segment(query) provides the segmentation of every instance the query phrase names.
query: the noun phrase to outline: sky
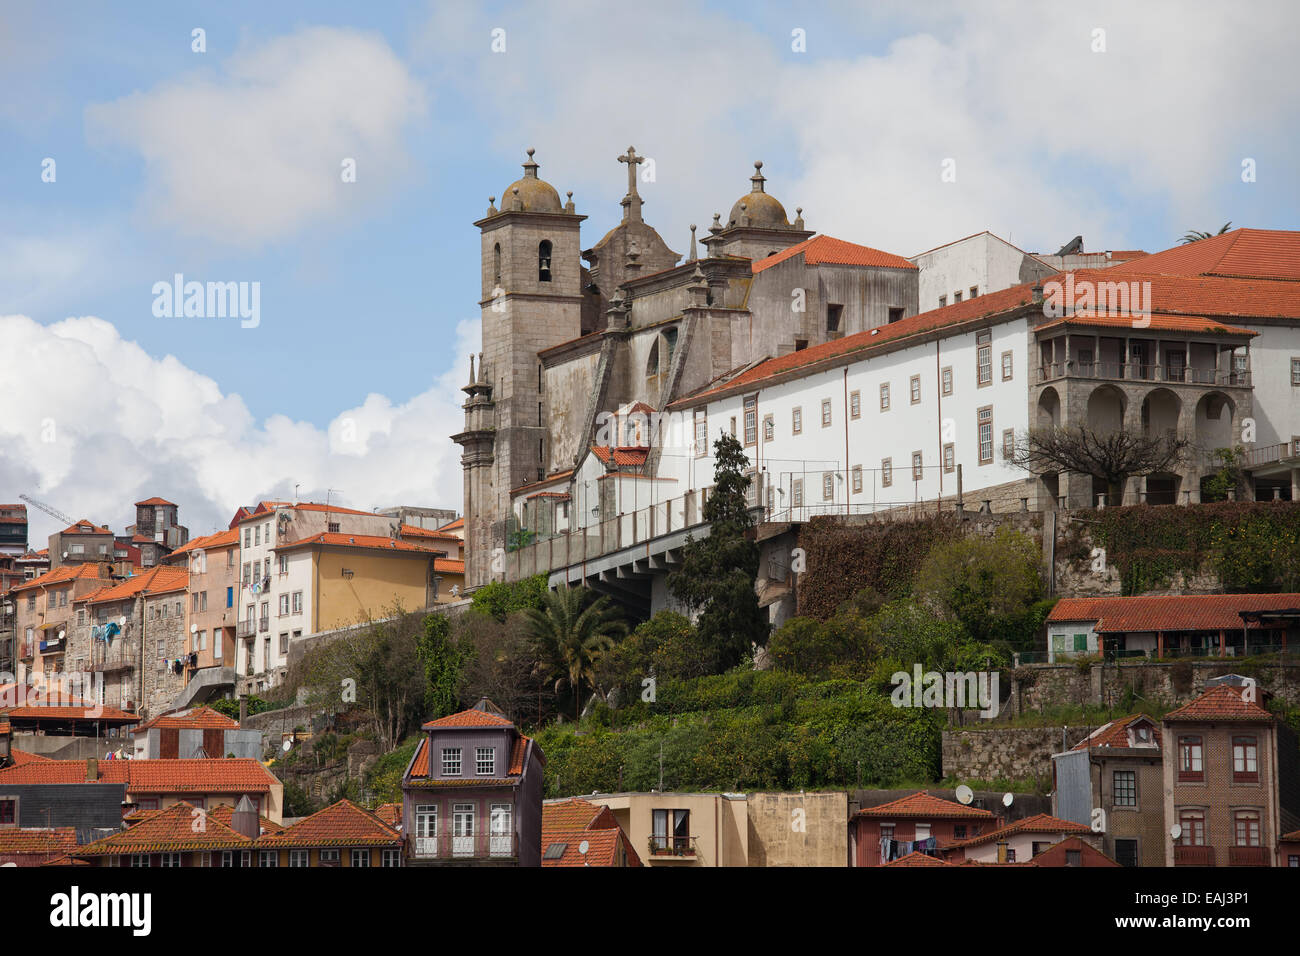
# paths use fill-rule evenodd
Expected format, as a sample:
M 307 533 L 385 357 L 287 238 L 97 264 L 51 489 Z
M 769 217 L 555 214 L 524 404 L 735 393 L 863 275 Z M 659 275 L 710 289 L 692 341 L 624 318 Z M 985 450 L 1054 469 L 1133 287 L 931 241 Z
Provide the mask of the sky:
M 27 494 L 69 515 L 124 529 L 136 500 L 158 495 L 178 503 L 193 536 L 225 527 L 238 505 L 294 495 L 366 509 L 400 504 L 462 509 L 459 431 L 469 352 L 478 351 L 479 239 L 472 224 L 520 173 L 527 147 L 535 148 L 541 176 L 575 201 L 588 247 L 618 221 L 627 170 L 615 160 L 630 144 L 651 160 L 640 171 L 645 217 L 677 252 L 749 190 L 754 159 L 791 216 L 801 206 L 807 228 L 906 256 L 987 229 L 1029 251 L 1052 252 L 1078 234 L 1088 250 L 1169 248 L 1187 229 L 1296 228 L 1300 203 L 1300 102 L 1288 84 L 1300 7 L 1291 2 L 1046 5 L 1005 2 L 613 4 L 562 0 L 546 3 L 137 2 L 126 6 L 88 2 L 0 6 L 0 502 Z M 189 316 L 160 304 L 157 287 L 183 281 L 238 283 L 258 296 L 256 318 Z M 61 523 L 30 507 L 31 539 L 38 548 Z

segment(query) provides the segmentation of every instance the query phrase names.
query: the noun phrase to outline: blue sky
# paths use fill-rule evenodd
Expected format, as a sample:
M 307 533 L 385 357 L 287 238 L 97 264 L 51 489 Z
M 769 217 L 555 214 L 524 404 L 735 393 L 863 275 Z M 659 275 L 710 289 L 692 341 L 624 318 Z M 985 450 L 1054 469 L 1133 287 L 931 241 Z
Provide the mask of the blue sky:
M 120 527 L 134 498 L 156 493 L 178 501 L 196 534 L 223 522 L 235 505 L 257 497 L 337 488 L 357 508 L 402 502 L 460 508 L 457 390 L 477 335 L 478 243 L 472 223 L 518 174 L 526 146 L 536 147 L 542 174 L 585 213 L 584 243 L 593 244 L 617 219 L 626 176 L 614 158 L 631 143 L 656 161 L 654 182 L 642 182 L 646 217 L 677 251 L 748 189 L 752 160 L 762 158 L 769 190 L 817 230 L 905 255 L 987 228 L 1032 251 L 1051 251 L 1081 232 L 1089 249 L 1168 247 L 1188 228 L 1297 227 L 1297 99 L 1284 88 L 1298 18 L 1291 5 L 1119 4 L 1076 9 L 1013 4 L 655 4 L 553 4 L 136 3 L 128 9 L 89 2 L 0 11 L 0 322 L 13 349 L 0 382 L 0 403 L 19 412 L 0 423 L 0 499 L 25 492 Z M 242 330 L 237 320 L 154 317 L 152 286 L 178 273 L 189 279 L 261 283 L 261 325 Z M 343 158 L 356 159 L 357 182 L 340 181 Z M 957 182 L 940 182 L 940 163 L 955 159 Z M 1241 182 L 1242 159 L 1255 160 L 1256 181 Z M 205 30 L 206 53 L 191 50 L 193 28 Z M 41 181 L 44 159 L 56 161 L 56 181 Z M 505 51 L 492 51 L 493 29 L 505 30 Z

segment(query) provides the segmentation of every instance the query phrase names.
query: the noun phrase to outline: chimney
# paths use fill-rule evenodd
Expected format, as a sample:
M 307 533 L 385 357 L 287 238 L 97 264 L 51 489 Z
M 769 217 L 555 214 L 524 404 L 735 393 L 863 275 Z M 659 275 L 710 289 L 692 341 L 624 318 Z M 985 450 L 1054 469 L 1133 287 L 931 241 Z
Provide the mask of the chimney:
M 90 783 L 98 781 L 98 762 L 96 758 L 91 757 L 86 760 L 86 782 Z
M 249 797 L 245 795 L 241 797 L 232 814 L 230 827 L 237 832 L 251 839 L 257 839 L 261 834 L 259 815 Z

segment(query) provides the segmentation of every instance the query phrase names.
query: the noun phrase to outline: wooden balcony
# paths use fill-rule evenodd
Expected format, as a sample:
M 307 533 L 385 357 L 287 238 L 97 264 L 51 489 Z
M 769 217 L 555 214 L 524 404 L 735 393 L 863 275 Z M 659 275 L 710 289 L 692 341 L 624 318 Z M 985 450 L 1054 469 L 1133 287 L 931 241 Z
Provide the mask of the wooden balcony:
M 691 861 L 697 859 L 697 853 L 696 836 L 653 836 L 650 838 L 649 853 L 650 857 L 656 861 L 676 860 Z
M 518 854 L 518 836 L 513 833 L 500 834 L 479 832 L 474 834 L 443 833 L 433 836 L 411 838 L 412 859 L 426 861 L 469 862 L 477 860 L 502 861 L 514 859 Z
M 1215 866 L 1214 848 L 1210 846 L 1192 846 L 1174 845 L 1174 866 Z
M 1269 848 L 1262 846 L 1231 846 L 1229 850 L 1229 866 L 1259 866 L 1266 867 L 1271 865 Z

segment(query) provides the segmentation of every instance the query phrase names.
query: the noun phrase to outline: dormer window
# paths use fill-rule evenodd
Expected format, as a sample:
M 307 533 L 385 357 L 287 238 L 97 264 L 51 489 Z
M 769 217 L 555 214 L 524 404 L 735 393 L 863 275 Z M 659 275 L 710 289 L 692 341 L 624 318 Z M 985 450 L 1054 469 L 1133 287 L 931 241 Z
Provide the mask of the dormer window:
M 542 240 L 539 245 L 538 257 L 539 267 L 539 281 L 544 282 L 551 282 L 551 274 L 552 244 L 549 240 Z
M 442 775 L 445 777 L 453 777 L 461 775 L 461 750 L 458 746 L 457 748 L 444 748 L 442 752 Z

